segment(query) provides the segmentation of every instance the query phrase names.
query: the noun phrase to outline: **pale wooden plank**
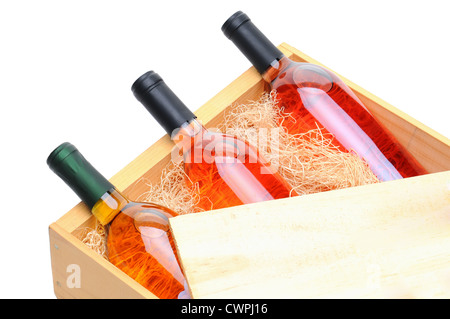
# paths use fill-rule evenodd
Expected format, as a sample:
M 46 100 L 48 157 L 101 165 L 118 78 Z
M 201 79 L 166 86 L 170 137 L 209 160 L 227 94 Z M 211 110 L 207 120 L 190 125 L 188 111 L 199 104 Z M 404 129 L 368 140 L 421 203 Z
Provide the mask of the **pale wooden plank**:
M 55 222 L 60 227 L 69 233 L 71 233 L 84 224 L 88 222 L 92 218 L 92 214 L 84 203 L 80 202 Z
M 83 244 L 75 237 L 63 229 L 58 224 L 54 223 L 49 227 L 51 258 L 55 295 L 59 298 L 126 298 L 156 298 L 153 294 L 95 252 Z M 75 265 L 79 266 L 80 282 L 80 287 L 71 287 L 67 285 L 67 281 L 72 272 L 70 268 L 68 273 L 68 266 Z
M 173 218 L 170 222 L 187 279 L 192 293 L 195 298 L 358 298 L 393 298 L 397 297 L 428 298 L 450 298 L 450 172 L 443 172 L 407 179 L 261 203 Z

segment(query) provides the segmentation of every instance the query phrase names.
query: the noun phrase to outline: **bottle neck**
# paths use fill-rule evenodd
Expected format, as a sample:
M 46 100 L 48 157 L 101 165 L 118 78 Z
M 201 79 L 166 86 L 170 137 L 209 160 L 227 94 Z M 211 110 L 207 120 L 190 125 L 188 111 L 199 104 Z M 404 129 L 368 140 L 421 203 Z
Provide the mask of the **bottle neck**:
M 283 53 L 256 27 L 247 15 L 242 12 L 238 11 L 227 20 L 222 27 L 222 30 L 226 36 L 231 40 L 261 74 L 264 74 L 273 61 L 279 60 L 284 57 Z
M 172 136 L 174 131 L 181 127 L 186 122 L 188 122 L 196 118 L 196 117 L 166 84 L 160 76 L 153 71 L 149 71 L 137 79 L 132 86 L 132 90 L 135 96 L 165 130 L 169 136 Z
M 98 200 L 109 190 L 115 187 L 88 162 L 75 146 L 69 143 L 63 143 L 52 152 L 47 159 L 47 163 L 52 170 L 71 188 L 91 210 Z
M 102 225 L 106 225 L 110 223 L 118 213 L 120 213 L 123 209 L 130 201 L 115 188 L 111 188 L 111 189 L 104 193 L 101 197 L 95 204 L 91 210 L 93 214 L 99 221 Z
M 191 148 L 193 144 L 193 140 L 197 138 L 201 138 L 202 136 L 207 130 L 200 122 L 194 119 L 192 121 L 186 122 L 177 129 L 173 131 L 171 138 L 176 145 L 178 149 L 182 150 L 182 153 Z
M 280 59 L 277 59 L 273 61 L 272 62 L 268 68 L 262 74 L 263 79 L 270 84 L 289 66 L 292 62 L 292 61 L 288 58 L 284 56 Z

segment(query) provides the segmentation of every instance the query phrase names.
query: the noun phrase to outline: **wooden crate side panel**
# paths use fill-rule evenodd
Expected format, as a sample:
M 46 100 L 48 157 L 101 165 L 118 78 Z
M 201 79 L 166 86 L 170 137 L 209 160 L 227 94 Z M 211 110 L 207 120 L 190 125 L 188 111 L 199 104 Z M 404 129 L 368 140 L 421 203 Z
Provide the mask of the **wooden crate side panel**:
M 66 231 L 66 232 L 71 233 L 77 229 L 81 226 L 81 227 L 87 223 L 89 223 L 89 221 L 92 217 L 91 213 L 87 207 L 83 202 L 80 202 L 55 222 L 60 227 Z
M 442 172 L 407 179 L 260 203 L 173 218 L 170 222 L 186 277 L 194 298 L 406 298 L 450 298 L 450 172 Z
M 173 145 L 169 137 L 165 135 L 141 154 L 134 160 L 113 176 L 110 180 L 112 184 L 116 186 L 119 190 L 124 192 L 130 199 L 134 200 L 141 195 L 144 190 L 145 182 L 154 183 L 158 181 L 161 175 L 161 172 L 170 160 L 170 155 Z
M 450 170 L 450 140 L 403 112 L 357 85 L 339 74 L 335 72 L 355 93 L 377 119 L 398 139 L 399 143 L 409 150 L 414 157 L 431 173 Z M 312 63 L 327 67 L 319 62 L 284 42 L 281 47 L 285 48 L 286 52 L 292 52 L 288 56 L 295 61 Z
M 246 103 L 251 100 L 255 100 L 259 98 L 266 88 L 265 82 L 263 81 L 261 77 L 254 68 L 249 68 L 248 70 L 222 90 L 195 112 L 201 122 L 207 127 L 211 127 L 219 125 L 223 120 L 224 113 L 229 106 L 233 105 Z
M 150 298 L 157 298 L 143 287 L 133 280 L 120 270 L 83 244 L 79 240 L 55 223 L 49 226 L 51 259 L 54 287 L 55 295 L 59 298 L 94 299 L 111 298 L 116 299 L 137 298 L 135 299 Z

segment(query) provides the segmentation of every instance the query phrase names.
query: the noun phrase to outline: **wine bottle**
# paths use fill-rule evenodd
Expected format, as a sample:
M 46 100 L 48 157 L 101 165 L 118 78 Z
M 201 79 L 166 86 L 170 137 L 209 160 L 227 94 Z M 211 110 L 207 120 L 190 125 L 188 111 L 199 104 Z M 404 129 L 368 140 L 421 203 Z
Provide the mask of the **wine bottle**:
M 186 176 L 186 181 L 189 186 L 197 185 L 200 197 L 198 207 L 209 210 L 288 197 L 297 195 L 291 187 L 268 162 L 261 156 L 256 148 L 245 141 L 241 140 L 236 137 L 208 130 L 198 121 L 196 117 L 174 93 L 157 73 L 149 71 L 138 78 L 131 87 L 135 96 L 153 116 L 165 130 L 176 146 L 172 155 L 172 160 L 177 161 L 176 155 L 182 154 Z
M 284 112 L 290 115 L 284 118 L 282 124 L 290 134 L 302 133 L 317 128 L 317 124 L 321 125 L 326 133 L 333 133 L 333 145 L 344 151 L 352 151 L 365 160 L 375 175 L 382 181 L 392 180 L 424 174 L 425 170 L 382 124 L 378 122 L 348 86 L 337 76 L 325 68 L 315 64 L 295 62 L 288 58 L 276 47 L 269 40 L 253 23 L 245 13 L 238 11 L 229 18 L 222 26 L 222 31 L 250 61 L 266 82 L 276 91 L 277 101 L 280 108 L 284 108 Z
M 189 293 L 184 290 L 186 286 L 185 279 L 177 258 L 173 238 L 169 229 L 168 219 L 178 215 L 167 208 L 155 204 L 134 202 L 128 199 L 93 167 L 83 156 L 74 145 L 66 142 L 57 147 L 48 157 L 47 164 L 81 199 L 88 207 L 100 223 L 105 226 L 107 233 L 107 248 L 109 261 L 158 297 L 164 299 L 186 298 Z

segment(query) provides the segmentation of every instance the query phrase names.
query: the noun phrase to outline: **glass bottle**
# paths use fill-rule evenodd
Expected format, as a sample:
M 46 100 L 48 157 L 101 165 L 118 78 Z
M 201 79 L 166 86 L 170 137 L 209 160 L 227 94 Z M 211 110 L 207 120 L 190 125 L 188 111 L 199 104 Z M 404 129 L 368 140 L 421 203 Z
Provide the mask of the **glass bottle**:
M 386 181 L 419 175 L 426 174 L 425 170 L 382 124 L 378 122 L 348 86 L 333 73 L 321 66 L 309 63 L 294 62 L 288 58 L 269 41 L 265 36 L 251 21 L 245 13 L 238 11 L 229 18 L 222 26 L 222 31 L 239 49 L 251 62 L 264 79 L 276 92 L 279 107 L 284 108 L 283 112 L 291 114 L 283 119 L 282 125 L 292 134 L 302 133 L 316 128 L 319 123 L 325 132 L 333 133 L 333 145 L 344 151 L 350 151 L 354 152 L 364 159 L 379 180 Z
M 257 202 L 288 197 L 296 195 L 295 191 L 259 153 L 257 149 L 245 141 L 240 140 L 236 137 L 208 130 L 197 120 L 195 116 L 171 90 L 157 73 L 150 71 L 138 78 L 132 86 L 132 90 L 135 96 L 155 118 L 165 130 L 176 146 L 172 152 L 172 160 L 178 162 L 182 158 L 186 175 L 186 181 L 189 186 L 197 185 L 200 196 L 198 206 L 206 210 L 216 209 Z
M 167 208 L 151 203 L 140 203 L 129 200 L 93 167 L 83 156 L 74 145 L 66 142 L 57 147 L 48 157 L 47 164 L 81 199 L 88 207 L 100 223 L 105 226 L 107 234 L 107 251 L 109 261 L 146 288 L 159 298 L 164 299 L 187 298 L 189 293 L 185 290 L 185 279 L 178 261 L 173 238 L 169 228 L 168 219 L 178 215 Z

